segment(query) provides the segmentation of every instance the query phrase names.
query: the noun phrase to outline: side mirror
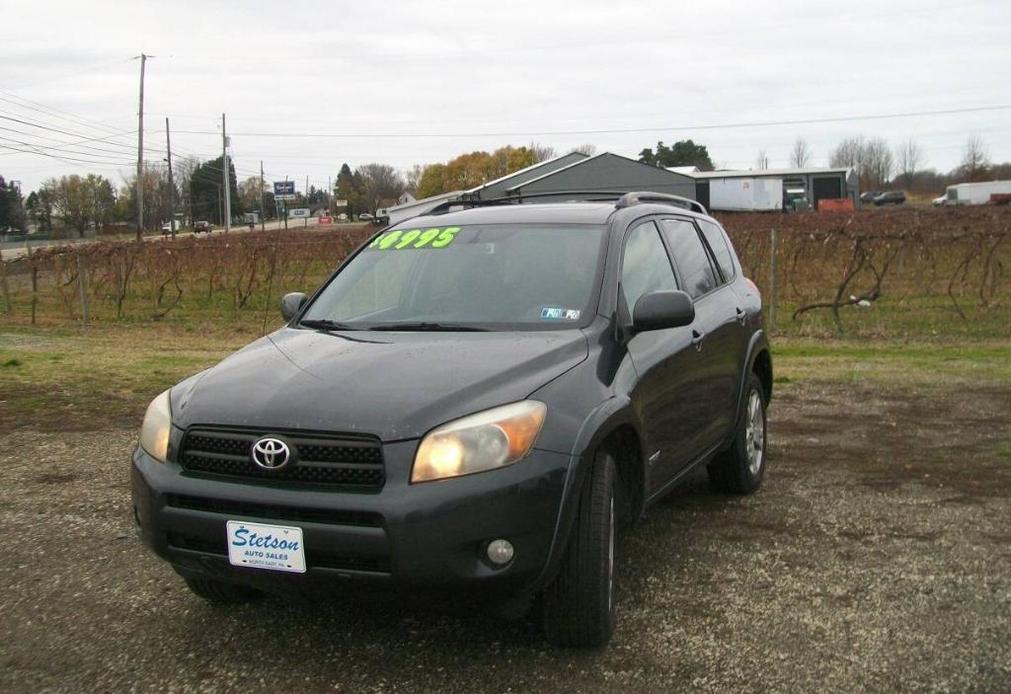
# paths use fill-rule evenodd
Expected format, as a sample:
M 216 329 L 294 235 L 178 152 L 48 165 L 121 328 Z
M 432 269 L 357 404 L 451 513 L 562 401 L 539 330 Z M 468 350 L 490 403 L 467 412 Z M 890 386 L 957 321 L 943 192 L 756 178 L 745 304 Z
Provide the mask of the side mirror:
M 632 321 L 634 330 L 640 332 L 665 329 L 689 325 L 694 321 L 695 311 L 692 299 L 688 294 L 682 291 L 655 291 L 646 293 L 639 298 L 634 307 Z
M 299 292 L 285 294 L 281 301 L 281 314 L 286 321 L 290 321 L 299 311 L 307 299 L 306 294 Z

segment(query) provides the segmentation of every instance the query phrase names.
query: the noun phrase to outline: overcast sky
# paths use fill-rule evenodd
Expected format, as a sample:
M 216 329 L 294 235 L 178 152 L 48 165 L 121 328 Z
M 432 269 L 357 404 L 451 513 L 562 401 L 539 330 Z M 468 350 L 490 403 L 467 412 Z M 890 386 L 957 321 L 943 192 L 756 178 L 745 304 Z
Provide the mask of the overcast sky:
M 225 111 L 239 178 L 258 171 L 261 158 L 269 180 L 286 177 L 323 187 L 340 166 L 379 161 L 401 168 L 444 160 L 466 151 L 539 142 L 563 152 L 584 142 L 634 158 L 642 148 L 688 138 L 707 145 L 717 167 L 753 168 L 759 150 L 765 150 L 772 167 L 786 166 L 795 137 L 805 137 L 813 150 L 812 165 L 827 165 L 829 149 L 845 136 L 883 137 L 894 146 L 912 136 L 924 151 L 927 165 L 945 171 L 957 165 L 967 136 L 982 136 L 993 161 L 1011 161 L 1011 1 L 915 1 L 822 3 L 510 1 L 504 2 L 188 2 L 0 0 L 0 175 L 21 181 L 26 192 L 50 176 L 93 171 L 107 175 L 119 185 L 135 157 L 139 62 L 130 57 L 148 52 L 145 98 L 145 157 L 160 161 L 164 156 L 166 115 L 171 119 L 173 153 L 209 159 L 220 155 L 219 115 Z M 1005 109 L 883 119 L 717 128 L 711 126 L 846 118 L 997 106 Z M 47 152 L 88 162 L 70 162 L 10 150 L 60 146 Z

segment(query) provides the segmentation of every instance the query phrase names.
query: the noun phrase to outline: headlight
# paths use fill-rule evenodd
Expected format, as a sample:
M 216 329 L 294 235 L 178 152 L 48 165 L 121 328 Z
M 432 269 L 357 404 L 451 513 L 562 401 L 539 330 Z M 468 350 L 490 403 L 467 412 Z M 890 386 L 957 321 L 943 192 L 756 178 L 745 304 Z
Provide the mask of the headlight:
M 414 462 L 411 482 L 422 482 L 470 474 L 498 468 L 517 462 L 529 453 L 545 419 L 546 407 L 544 403 L 529 400 L 498 407 L 445 424 L 431 431 L 421 442 Z
M 140 437 L 140 445 L 152 458 L 162 463 L 166 462 L 171 422 L 169 391 L 167 390 L 156 397 L 148 407 L 143 422 Z

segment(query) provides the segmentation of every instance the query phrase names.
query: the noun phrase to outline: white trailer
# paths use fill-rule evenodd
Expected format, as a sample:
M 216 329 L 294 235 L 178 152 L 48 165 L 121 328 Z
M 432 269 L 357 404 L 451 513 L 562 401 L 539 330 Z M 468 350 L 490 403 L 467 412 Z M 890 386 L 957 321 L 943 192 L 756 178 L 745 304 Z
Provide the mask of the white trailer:
M 774 211 L 783 209 L 783 180 L 778 178 L 714 178 L 709 180 L 709 206 L 710 210 L 735 211 Z
M 980 205 L 989 203 L 991 194 L 1011 194 L 1011 181 L 989 181 L 991 182 L 967 183 L 958 184 L 947 187 L 944 198 L 944 205 Z

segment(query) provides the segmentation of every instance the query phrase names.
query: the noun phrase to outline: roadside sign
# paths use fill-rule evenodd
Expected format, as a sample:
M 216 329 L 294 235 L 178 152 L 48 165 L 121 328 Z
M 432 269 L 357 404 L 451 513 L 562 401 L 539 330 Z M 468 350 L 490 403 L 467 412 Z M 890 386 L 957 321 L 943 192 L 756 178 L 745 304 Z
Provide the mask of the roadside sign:
M 333 204 L 337 207 L 347 207 L 348 203 L 349 202 L 345 199 L 335 199 Z
M 290 195 L 294 196 L 295 192 L 295 181 L 275 181 L 273 184 L 275 197 L 279 195 Z
M 300 218 L 304 217 L 306 218 L 310 217 L 310 208 L 296 208 L 289 210 L 289 217 Z
M 298 197 L 294 194 L 275 194 L 274 198 L 276 202 L 277 201 L 285 201 L 285 202 L 294 200 Z

